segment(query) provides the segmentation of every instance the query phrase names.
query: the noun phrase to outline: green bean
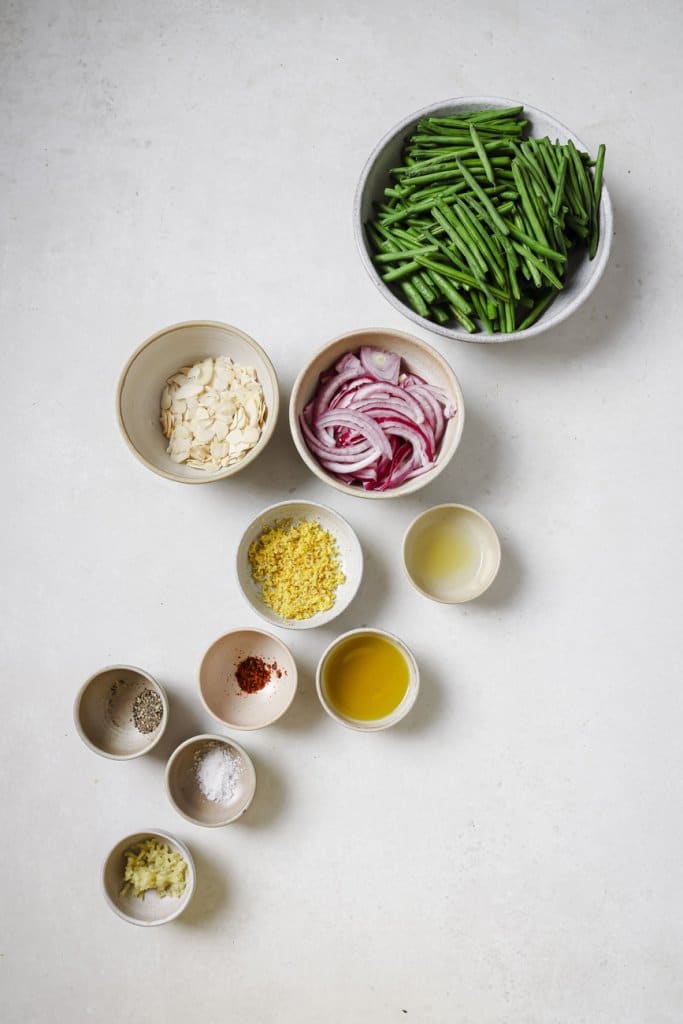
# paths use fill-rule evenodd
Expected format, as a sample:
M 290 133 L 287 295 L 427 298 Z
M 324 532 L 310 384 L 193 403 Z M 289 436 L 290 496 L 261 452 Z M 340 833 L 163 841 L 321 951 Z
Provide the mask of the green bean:
M 451 209 L 445 204 L 439 204 L 438 209 L 441 214 L 459 236 L 463 244 L 467 248 L 471 255 L 473 262 L 478 265 L 483 276 L 488 272 L 488 265 L 486 260 L 478 247 L 478 239 L 468 229 L 455 215 Z
M 378 274 L 419 314 L 443 325 L 454 319 L 468 331 L 481 330 L 492 333 L 524 330 L 538 319 L 564 285 L 569 254 L 574 247 L 585 244 L 591 259 L 598 250 L 599 208 L 605 153 L 601 146 L 595 163 L 569 142 L 524 138 L 526 124 L 520 107 L 506 110 L 477 111 L 450 117 L 422 118 L 404 147 L 400 164 L 392 168 L 381 201 L 375 205 L 366 233 Z
M 437 285 L 452 306 L 458 309 L 467 316 L 472 310 L 468 302 L 464 299 L 453 285 L 445 278 L 435 271 L 430 271 L 430 275 L 435 284 Z
M 498 228 L 503 234 L 507 234 L 507 227 L 498 214 L 489 198 L 481 187 L 467 169 L 460 163 L 461 174 L 487 211 L 491 219 Z
M 606 149 L 605 145 L 601 144 L 598 149 L 598 155 L 595 163 L 593 183 L 593 194 L 596 207 L 598 207 L 602 188 L 602 182 Z
M 517 329 L 519 331 L 526 329 L 536 321 L 555 298 L 556 292 L 551 290 L 533 307 L 528 315 L 519 325 Z
M 437 246 L 428 246 L 419 248 L 402 250 L 402 252 L 393 252 L 381 253 L 375 257 L 375 262 L 393 262 L 399 259 L 411 258 L 415 256 L 437 251 Z
M 561 281 L 543 261 L 539 259 L 530 252 L 528 248 L 524 251 L 523 247 L 516 242 L 512 242 L 513 246 L 520 252 L 524 252 L 525 260 L 537 269 L 540 275 L 544 277 L 560 291 L 563 286 Z
M 491 184 L 495 184 L 495 180 L 491 163 L 485 148 L 478 134 L 474 123 L 470 123 L 470 133 L 474 147 L 487 178 Z
M 563 198 L 568 164 L 568 156 L 565 149 L 562 156 L 555 192 L 550 209 L 550 214 L 551 218 L 555 219 L 559 216 L 560 206 Z
M 600 228 L 599 219 L 600 200 L 602 187 L 602 182 L 604 163 L 606 148 L 604 144 L 600 144 L 594 170 L 593 185 L 593 219 L 589 241 L 589 258 L 592 260 L 596 254 L 599 241 Z
M 390 283 L 401 279 L 407 276 L 410 276 L 420 269 L 420 264 L 414 261 L 392 269 L 386 273 L 382 274 L 382 280 L 386 283 Z
M 422 297 L 415 287 L 411 282 L 401 281 L 400 286 L 406 296 L 411 307 L 420 315 L 426 318 L 429 314 L 429 309 Z
M 450 308 L 454 318 L 459 321 L 466 330 L 470 333 L 474 333 L 476 330 L 476 324 L 454 304 L 450 303 Z
M 551 247 L 538 241 L 508 221 L 509 230 L 511 235 L 519 241 L 526 243 L 532 250 L 552 260 L 559 262 L 566 262 L 566 256 L 562 253 L 552 249 Z

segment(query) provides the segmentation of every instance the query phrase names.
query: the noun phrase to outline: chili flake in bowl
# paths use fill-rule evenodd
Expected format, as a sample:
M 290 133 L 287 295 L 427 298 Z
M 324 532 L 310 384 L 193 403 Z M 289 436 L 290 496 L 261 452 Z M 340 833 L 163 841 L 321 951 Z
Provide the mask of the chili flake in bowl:
M 242 591 L 254 610 L 271 624 L 292 629 L 312 628 L 330 621 L 344 611 L 356 594 L 362 576 L 363 562 L 362 551 L 356 534 L 345 519 L 328 507 L 310 502 L 282 502 L 265 509 L 250 523 L 242 537 L 237 554 L 237 574 Z
M 199 675 L 200 696 L 208 712 L 222 724 L 238 730 L 255 730 L 271 724 L 284 715 L 293 701 L 297 688 L 297 667 L 291 652 L 281 640 L 263 630 L 245 628 L 232 631 L 217 639 L 207 650 L 202 660 Z

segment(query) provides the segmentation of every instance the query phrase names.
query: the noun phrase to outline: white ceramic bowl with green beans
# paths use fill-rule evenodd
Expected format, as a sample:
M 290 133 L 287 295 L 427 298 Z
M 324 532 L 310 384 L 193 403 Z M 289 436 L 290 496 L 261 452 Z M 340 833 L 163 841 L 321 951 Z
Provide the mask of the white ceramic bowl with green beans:
M 603 177 L 605 145 L 590 153 L 580 139 L 549 114 L 529 105 L 498 97 L 463 97 L 434 104 L 406 117 L 380 140 L 363 169 L 354 201 L 355 236 L 363 264 L 378 289 L 391 304 L 420 326 L 452 339 L 482 342 L 513 341 L 536 335 L 565 321 L 593 292 L 607 265 L 612 237 L 612 208 Z

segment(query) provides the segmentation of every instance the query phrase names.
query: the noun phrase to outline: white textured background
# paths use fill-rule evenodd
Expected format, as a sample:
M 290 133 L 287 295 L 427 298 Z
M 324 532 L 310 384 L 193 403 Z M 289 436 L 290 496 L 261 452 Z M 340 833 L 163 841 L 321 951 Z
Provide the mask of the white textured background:
M 0 995 L 6 1024 L 64 1021 L 290 1024 L 678 1024 L 683 1018 L 680 597 L 681 255 L 680 4 L 441 2 L 256 3 L 4 0 L 0 5 L 0 317 L 3 345 L 2 653 L 2 910 L 0 916 Z M 517 98 L 556 114 L 594 150 L 604 140 L 616 228 L 612 260 L 594 297 L 565 327 L 530 343 L 469 347 L 420 332 L 382 300 L 361 268 L 352 237 L 351 201 L 359 171 L 377 138 L 405 114 L 435 100 L 480 92 Z M 284 418 L 266 455 L 236 480 L 197 489 L 171 485 L 144 470 L 117 434 L 113 398 L 119 370 L 136 344 L 165 324 L 197 317 L 237 323 L 267 348 L 280 374 L 284 401 L 308 353 L 347 328 L 386 325 L 421 333 L 450 358 L 464 389 L 468 424 L 449 471 L 424 493 L 386 506 L 338 496 L 308 474 L 291 446 Z M 238 536 L 252 513 L 289 494 L 331 502 L 358 528 L 368 569 L 360 596 L 343 617 L 323 630 L 287 635 L 302 672 L 301 692 L 283 723 L 244 739 L 258 767 L 257 799 L 244 821 L 214 833 L 176 817 L 163 792 L 163 762 L 176 742 L 211 724 L 200 708 L 195 677 L 204 647 L 231 626 L 258 623 L 234 587 L 232 563 Z M 388 734 L 363 736 L 338 728 L 318 707 L 312 680 L 318 655 L 336 633 L 364 622 L 390 628 L 411 644 L 423 669 L 423 690 L 413 714 Z M 432 606 L 407 588 L 399 561 L 401 532 L 418 510 L 445 499 L 479 506 L 499 527 L 505 555 L 499 581 L 484 599 L 458 610 Z M 201 873 L 197 898 L 180 921 L 144 931 L 123 924 L 106 907 L 99 888 L 100 861 L 121 835 L 157 825 L 188 841 Z M 154 755 L 126 765 L 104 761 L 82 746 L 70 722 L 73 697 L 85 676 L 115 660 L 142 665 L 168 686 L 173 706 L 167 736 Z

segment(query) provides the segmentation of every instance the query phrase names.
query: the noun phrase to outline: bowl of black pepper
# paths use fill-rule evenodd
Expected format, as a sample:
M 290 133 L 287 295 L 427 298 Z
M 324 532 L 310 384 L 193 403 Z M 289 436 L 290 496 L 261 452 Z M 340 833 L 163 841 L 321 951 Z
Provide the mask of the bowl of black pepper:
M 144 670 L 128 665 L 115 665 L 99 670 L 84 683 L 77 696 L 74 707 L 74 720 L 77 731 L 85 744 L 98 754 L 116 760 L 129 760 L 149 752 L 163 735 L 168 717 L 168 701 L 162 686 Z
M 259 629 L 245 628 L 232 631 L 219 638 L 208 649 L 200 665 L 199 682 L 201 699 L 211 715 L 223 724 L 239 730 L 254 730 L 270 725 L 286 713 L 294 698 L 297 687 L 297 671 L 294 659 L 287 646 L 275 636 Z

